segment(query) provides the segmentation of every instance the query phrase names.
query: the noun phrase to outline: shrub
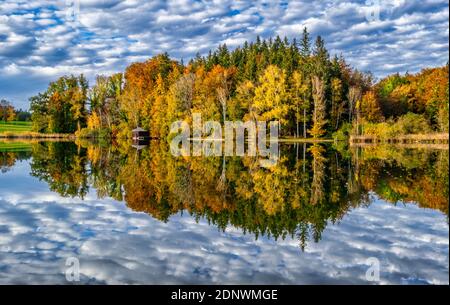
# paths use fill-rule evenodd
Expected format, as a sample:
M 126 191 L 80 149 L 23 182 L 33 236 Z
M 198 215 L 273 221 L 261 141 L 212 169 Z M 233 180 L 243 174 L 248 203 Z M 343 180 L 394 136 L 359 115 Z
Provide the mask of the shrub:
M 393 123 L 385 122 L 381 122 L 383 123 L 367 123 L 363 125 L 363 131 L 364 135 L 374 136 L 378 138 L 389 138 L 395 136 L 395 133 L 393 129 Z
M 95 138 L 95 131 L 87 128 L 84 128 L 80 130 L 75 132 L 75 136 L 78 138 Z
M 385 139 L 394 138 L 398 136 L 413 134 L 424 134 L 432 132 L 432 129 L 426 119 L 423 115 L 411 113 L 407 113 L 396 120 L 397 121 L 390 120 L 380 123 L 366 123 L 362 125 L 363 135 L 368 136 L 372 136 L 376 137 L 380 139 Z
M 84 128 L 79 131 L 75 131 L 75 136 L 78 138 L 86 138 L 105 139 L 110 139 L 111 137 L 111 130 L 107 128 L 98 129 L 94 129 Z
M 111 139 L 111 130 L 108 128 L 103 128 L 99 130 L 98 131 L 98 138 L 105 139 Z
M 397 122 L 394 125 L 395 131 L 399 134 L 403 135 L 410 134 L 422 134 L 431 132 L 432 130 L 427 120 L 423 115 L 411 113 L 408 113 L 398 118 Z
M 348 123 L 344 123 L 340 128 L 340 129 L 333 133 L 333 139 L 336 141 L 347 141 L 349 137 L 352 130 L 352 124 Z

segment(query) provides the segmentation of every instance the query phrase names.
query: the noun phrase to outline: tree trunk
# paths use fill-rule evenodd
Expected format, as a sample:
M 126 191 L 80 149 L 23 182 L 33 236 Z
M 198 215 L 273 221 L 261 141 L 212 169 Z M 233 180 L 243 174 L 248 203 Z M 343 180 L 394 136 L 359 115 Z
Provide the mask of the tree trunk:
M 299 126 L 300 128 L 299 123 L 299 118 L 298 120 L 299 114 L 299 108 L 298 103 L 297 103 L 296 120 L 296 137 L 299 137 L 300 135 Z
M 306 109 L 304 109 L 303 114 L 303 137 L 306 138 Z
M 225 124 L 226 118 L 226 104 L 224 101 L 222 104 L 223 112 L 222 110 L 223 114 L 223 124 Z
M 341 114 L 338 114 L 336 119 L 336 123 L 335 130 L 337 130 L 339 125 L 340 115 Z
M 306 171 L 306 143 L 303 143 L 303 173 L 307 172 Z

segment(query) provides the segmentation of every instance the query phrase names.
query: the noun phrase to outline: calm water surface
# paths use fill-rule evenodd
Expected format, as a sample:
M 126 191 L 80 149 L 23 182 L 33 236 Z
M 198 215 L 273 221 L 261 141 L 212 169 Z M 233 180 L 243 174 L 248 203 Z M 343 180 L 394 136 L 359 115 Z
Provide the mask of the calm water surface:
M 73 256 L 80 261 L 80 283 L 103 283 L 182 284 L 205 283 L 247 284 L 278 283 L 295 284 L 336 283 L 449 284 L 448 168 L 449 158 L 447 149 L 410 149 L 387 146 L 355 148 L 325 146 L 283 145 L 277 167 L 261 168 L 257 159 L 248 157 L 174 158 L 164 143 L 152 142 L 150 146 L 139 151 L 129 146 L 102 146 L 85 143 L 31 143 L 0 150 L 0 284 L 71 284 L 66 279 L 66 260 Z M 379 262 L 379 281 L 370 282 L 365 275 L 375 260 Z

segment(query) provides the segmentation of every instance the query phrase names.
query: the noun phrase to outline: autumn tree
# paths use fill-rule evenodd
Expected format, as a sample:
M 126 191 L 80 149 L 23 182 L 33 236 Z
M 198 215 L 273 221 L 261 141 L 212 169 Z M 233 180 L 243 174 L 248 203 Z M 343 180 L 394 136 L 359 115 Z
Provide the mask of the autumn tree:
M 270 65 L 259 78 L 258 86 L 255 87 L 255 94 L 252 106 L 258 118 L 258 119 L 267 121 L 274 120 L 278 120 L 281 125 L 287 124 L 286 117 L 289 107 L 287 101 L 288 96 L 287 92 L 285 76 L 284 72 L 276 66 Z
M 215 102 L 221 111 L 222 117 L 222 122 L 226 121 L 227 110 L 227 106 L 231 95 L 234 88 L 234 77 L 236 73 L 236 68 L 227 68 L 217 65 L 212 68 L 212 70 L 206 74 L 206 83 L 211 91 L 216 93 Z
M 115 135 L 117 127 L 120 124 L 121 116 L 120 104 L 119 104 L 123 89 L 123 73 L 117 73 L 110 76 L 97 76 L 96 83 L 89 91 L 90 113 L 88 119 L 88 128 L 93 129 L 97 129 L 106 128 Z M 96 121 L 96 125 L 92 123 Z
M 11 103 L 8 101 L 4 99 L 3 99 L 1 100 L 0 101 L 0 120 L 2 120 L 6 122 L 8 121 L 12 121 L 15 119 L 16 115 L 15 110 Z
M 255 86 L 252 81 L 247 80 L 240 83 L 237 87 L 235 92 L 235 96 L 229 101 L 228 112 L 231 120 L 243 120 L 245 115 L 247 116 L 247 119 L 255 120 L 256 118 L 255 114 L 252 107 L 252 102 L 254 98 L 254 92 Z
M 295 114 L 296 135 L 300 137 L 300 123 L 303 123 L 303 137 L 306 138 L 307 113 L 310 107 L 310 84 L 309 79 L 305 77 L 303 73 L 299 71 L 294 71 L 291 82 L 292 82 L 290 95 L 292 103 L 292 109 L 294 110 Z
M 363 118 L 369 122 L 379 122 L 383 120 L 383 116 L 376 96 L 374 92 L 372 91 L 367 91 L 363 96 L 361 100 L 361 111 Z
M 166 132 L 168 133 L 171 123 L 175 121 L 185 119 L 190 116 L 194 98 L 195 86 L 196 75 L 189 72 L 177 78 L 179 79 L 173 83 L 168 90 L 167 102 L 166 125 Z
M 348 112 L 349 122 L 352 122 L 355 116 L 356 112 L 356 108 L 357 104 L 360 100 L 362 95 L 362 91 L 360 87 L 356 86 L 353 86 L 349 88 L 349 89 L 347 97 L 348 99 L 348 105 L 349 107 Z
M 86 126 L 87 111 L 86 102 L 87 104 L 88 83 L 83 75 L 77 76 L 70 76 L 63 76 L 56 81 L 51 83 L 46 92 L 30 98 L 30 108 L 33 114 L 32 115 L 33 122 L 36 121 L 33 125 L 34 131 L 65 133 L 72 133 Z
M 167 103 L 166 94 L 168 89 L 166 83 L 166 82 L 159 73 L 156 83 L 156 87 L 153 93 L 153 103 L 152 103 L 149 116 L 144 118 L 144 122 L 148 121 L 148 123 L 144 123 L 144 125 L 149 126 L 151 135 L 154 138 L 160 138 L 164 132 L 165 116 L 166 115 L 163 110 L 167 108 Z
M 334 131 L 338 129 L 341 118 L 345 111 L 345 103 L 342 95 L 343 93 L 343 88 L 342 81 L 338 78 L 333 78 L 331 82 L 331 127 Z
M 312 81 L 312 85 L 313 91 L 312 95 L 314 103 L 313 116 L 312 114 L 313 126 L 309 132 L 313 138 L 318 138 L 325 134 L 326 130 L 324 128 L 327 122 L 325 118 L 326 105 L 325 104 L 325 99 L 324 82 L 317 76 L 313 76 Z

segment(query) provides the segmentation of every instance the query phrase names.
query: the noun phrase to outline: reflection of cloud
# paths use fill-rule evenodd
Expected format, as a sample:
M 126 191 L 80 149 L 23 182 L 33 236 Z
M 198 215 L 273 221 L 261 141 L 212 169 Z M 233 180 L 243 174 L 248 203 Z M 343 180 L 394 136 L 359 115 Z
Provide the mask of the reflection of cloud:
M 64 270 L 65 259 L 74 256 L 80 258 L 82 281 L 90 283 L 157 283 L 162 284 L 183 283 L 365 283 L 366 259 L 374 256 L 381 261 L 381 283 L 448 283 L 448 270 L 449 232 L 445 216 L 436 211 L 419 208 L 413 205 L 399 206 L 376 202 L 368 208 L 359 208 L 351 212 L 337 225 L 329 224 L 318 244 L 311 242 L 304 253 L 300 251 L 297 240 L 289 239 L 277 242 L 263 237 L 255 241 L 252 235 L 243 235 L 238 228 L 230 228 L 223 232 L 203 221 L 197 223 L 190 216 L 173 216 L 168 223 L 160 222 L 145 214 L 132 212 L 122 203 L 111 200 L 97 200 L 91 192 L 84 201 L 77 199 L 62 199 L 47 190 L 47 185 L 36 180 L 28 175 L 29 168 L 25 162 L 19 162 L 13 171 L 0 176 L 0 283 L 65 283 Z
M 424 67 L 446 64 L 448 56 L 448 0 L 373 1 L 381 4 L 380 20 L 368 23 L 366 19 L 366 1 L 305 1 L 221 1 L 203 2 L 192 0 L 150 1 L 80 0 L 79 26 L 74 29 L 66 17 L 67 9 L 63 0 L 58 2 L 45 0 L 26 1 L 6 0 L 0 3 L 0 84 L 0 91 L 21 106 L 27 106 L 27 98 L 38 91 L 44 90 L 49 81 L 63 74 L 84 72 L 92 81 L 97 73 L 109 73 L 122 71 L 127 64 L 166 51 L 176 58 L 190 59 L 198 52 L 205 54 L 209 50 L 226 41 L 232 48 L 246 40 L 254 40 L 256 35 L 266 38 L 277 34 L 291 38 L 298 37 L 304 26 L 308 26 L 313 35 L 323 35 L 332 54 L 343 53 L 350 63 L 363 70 L 372 70 L 378 77 L 392 72 L 414 72 Z

